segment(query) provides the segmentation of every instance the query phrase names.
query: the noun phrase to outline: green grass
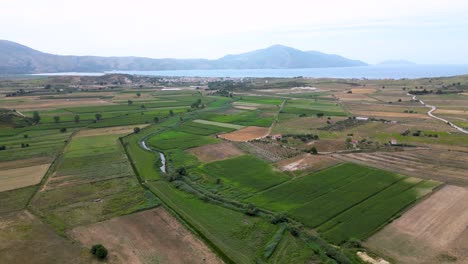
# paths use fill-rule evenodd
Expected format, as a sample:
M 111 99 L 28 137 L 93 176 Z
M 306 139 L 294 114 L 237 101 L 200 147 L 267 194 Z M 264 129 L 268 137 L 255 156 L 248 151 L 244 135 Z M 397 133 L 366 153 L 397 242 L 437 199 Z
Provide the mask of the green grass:
M 148 139 L 148 144 L 157 149 L 164 150 L 162 151 L 173 149 L 186 149 L 219 142 L 220 140 L 212 137 L 202 136 L 190 134 L 182 132 L 172 131 L 167 131 L 153 136 Z
M 311 116 L 315 115 L 318 113 L 322 113 L 326 116 L 346 116 L 343 110 L 337 103 L 324 100 L 313 100 L 302 99 L 298 100 L 289 100 L 286 104 L 281 113 L 293 114 Z
M 259 159 L 249 155 L 245 155 L 237 157 L 205 164 L 199 167 L 198 171 L 209 177 L 206 181 L 213 183 L 218 178 L 222 180 L 223 193 L 233 195 L 240 191 L 242 193 L 254 193 L 279 184 L 289 179 L 289 177 L 281 172 L 275 170 L 267 163 Z

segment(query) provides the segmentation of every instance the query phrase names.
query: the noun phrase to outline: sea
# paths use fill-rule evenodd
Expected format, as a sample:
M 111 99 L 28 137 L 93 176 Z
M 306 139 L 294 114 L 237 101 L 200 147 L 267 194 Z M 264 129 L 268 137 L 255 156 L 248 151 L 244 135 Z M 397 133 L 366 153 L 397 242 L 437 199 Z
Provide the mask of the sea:
M 291 78 L 296 77 L 327 78 L 343 78 L 366 79 L 407 79 L 426 78 L 445 77 L 468 74 L 468 65 L 419 65 L 377 65 L 353 67 L 319 68 L 274 69 L 233 69 L 211 70 L 173 70 L 151 71 L 119 71 L 97 72 L 75 72 L 53 73 L 35 74 L 35 75 L 58 76 L 70 75 L 91 76 L 98 76 L 111 73 L 120 73 L 136 75 L 151 76 L 184 77 L 221 77 L 240 78 L 255 77 L 259 78 L 266 77 Z

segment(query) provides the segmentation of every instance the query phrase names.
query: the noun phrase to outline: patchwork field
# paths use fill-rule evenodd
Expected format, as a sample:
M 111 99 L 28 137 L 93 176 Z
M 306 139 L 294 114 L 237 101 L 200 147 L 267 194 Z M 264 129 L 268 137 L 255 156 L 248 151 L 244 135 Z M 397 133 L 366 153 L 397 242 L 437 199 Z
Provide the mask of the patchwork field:
M 293 217 L 310 227 L 317 228 L 326 239 L 339 244 L 350 238 L 364 239 L 410 204 L 436 187 L 440 183 L 412 178 L 407 178 L 403 176 L 384 171 L 347 163 L 323 170 L 308 176 L 301 177 L 251 197 L 247 201 L 264 208 L 280 212 L 287 212 Z
M 468 222 L 468 189 L 449 185 L 444 187 L 431 196 L 409 210 L 409 211 L 373 236 L 365 243 L 368 247 L 389 257 L 400 263 L 467 263 L 468 259 L 468 229 L 466 229 Z
M 88 248 L 97 243 L 104 244 L 111 252 L 107 259 L 108 263 L 120 263 L 124 264 L 129 263 L 135 264 L 152 263 L 206 263 L 210 264 L 223 263 L 207 246 L 191 233 L 163 208 L 154 209 L 125 216 L 114 218 L 106 221 L 84 226 L 77 227 L 70 231 L 70 235 L 76 240 L 81 242 L 84 246 Z
M 242 142 L 248 141 L 261 138 L 267 136 L 269 132 L 269 130 L 270 129 L 261 127 L 249 126 L 230 133 L 219 135 L 220 138 L 223 138 L 231 141 Z

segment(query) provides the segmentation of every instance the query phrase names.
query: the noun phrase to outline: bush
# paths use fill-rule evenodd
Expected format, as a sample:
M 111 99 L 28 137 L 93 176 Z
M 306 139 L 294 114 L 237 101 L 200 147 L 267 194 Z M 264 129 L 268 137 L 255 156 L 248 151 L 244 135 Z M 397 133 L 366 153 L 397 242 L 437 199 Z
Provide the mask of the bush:
M 108 251 L 103 245 L 99 244 L 94 244 L 91 249 L 91 253 L 100 259 L 104 259 L 106 258 L 108 254 Z
M 2 145 L 0 146 L 0 150 L 5 150 L 6 148 L 6 146 Z
M 245 214 L 250 216 L 254 216 L 258 215 L 259 211 L 254 205 L 250 204 L 246 207 Z
M 288 220 L 287 216 L 283 213 L 279 214 L 277 214 L 272 217 L 270 221 L 272 224 L 276 224 L 288 222 Z
M 139 133 L 140 132 L 140 128 L 139 127 L 135 127 L 134 129 L 134 133 Z
M 61 127 L 60 132 L 65 133 L 67 130 L 67 128 L 62 128 Z

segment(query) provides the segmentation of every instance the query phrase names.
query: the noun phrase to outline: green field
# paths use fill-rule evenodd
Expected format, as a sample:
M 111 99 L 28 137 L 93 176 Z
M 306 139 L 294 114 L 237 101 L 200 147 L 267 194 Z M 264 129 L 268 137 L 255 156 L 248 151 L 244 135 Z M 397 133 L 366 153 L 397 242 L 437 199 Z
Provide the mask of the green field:
M 236 129 L 224 127 L 207 124 L 205 124 L 189 121 L 191 122 L 186 122 L 174 130 L 178 131 L 192 134 L 206 136 L 221 133 L 226 133 L 234 131 Z
M 397 174 L 354 164 L 347 163 L 323 170 L 314 174 L 297 179 L 266 191 L 248 199 L 247 201 L 267 209 L 282 212 L 287 212 L 294 218 L 311 227 L 317 228 L 325 233 L 325 237 L 335 243 L 340 243 L 352 237 L 364 239 L 378 228 L 383 225 L 393 216 L 420 197 L 420 194 L 431 190 L 437 183 L 424 181 L 418 182 Z M 386 197 L 393 197 L 387 200 Z
M 149 138 L 148 143 L 153 147 L 157 149 L 163 150 L 178 149 L 186 149 L 203 145 L 216 143 L 220 141 L 220 140 L 213 137 L 195 135 L 182 132 L 174 131 L 163 132 L 155 135 Z
M 237 157 L 205 164 L 199 167 L 196 172 L 201 173 L 207 177 L 205 181 L 212 186 L 216 179 L 221 179 L 223 185 L 219 186 L 224 194 L 232 196 L 238 194 L 238 192 L 245 194 L 254 193 L 279 184 L 289 179 L 289 177 L 281 172 L 275 170 L 267 163 L 255 157 L 247 155 Z
M 200 119 L 204 119 L 210 121 L 225 123 L 231 123 L 244 126 L 256 126 L 267 127 L 271 125 L 273 117 L 273 114 L 258 110 L 253 110 L 251 111 L 239 111 L 235 113 L 226 114 L 222 114 L 208 113 L 200 117 Z
M 241 96 L 238 102 L 246 103 L 263 104 L 274 105 L 278 105 L 278 106 L 282 103 L 283 99 L 275 97 L 257 96 Z

